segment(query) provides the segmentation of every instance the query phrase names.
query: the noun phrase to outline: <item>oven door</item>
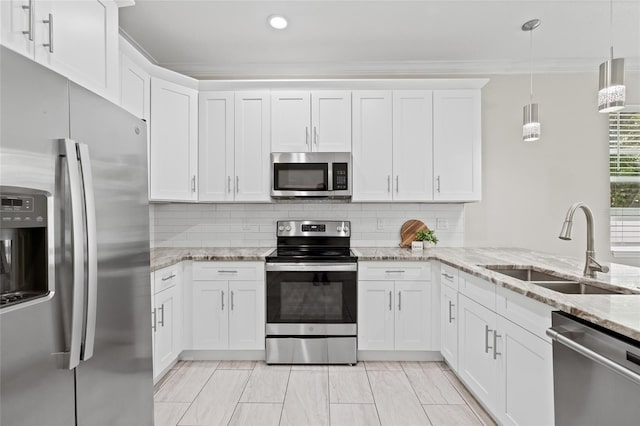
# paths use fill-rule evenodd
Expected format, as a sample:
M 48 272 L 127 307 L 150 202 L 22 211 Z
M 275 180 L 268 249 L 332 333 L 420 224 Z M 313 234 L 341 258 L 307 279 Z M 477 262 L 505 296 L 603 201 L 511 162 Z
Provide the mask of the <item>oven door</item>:
M 331 336 L 356 334 L 357 304 L 357 263 L 338 263 L 334 264 L 320 263 L 268 263 L 266 267 L 267 323 L 266 335 L 282 335 L 297 336 L 302 335 Z

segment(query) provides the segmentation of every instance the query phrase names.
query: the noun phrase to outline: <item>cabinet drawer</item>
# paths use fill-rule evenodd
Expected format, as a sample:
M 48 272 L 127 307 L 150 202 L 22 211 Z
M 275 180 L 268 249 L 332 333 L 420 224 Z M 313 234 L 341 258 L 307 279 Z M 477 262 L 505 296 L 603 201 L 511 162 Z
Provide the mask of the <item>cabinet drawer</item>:
M 552 341 L 546 334 L 546 330 L 551 327 L 551 313 L 555 308 L 502 287 L 498 287 L 496 295 L 496 312 L 507 319 L 548 342 Z
M 258 281 L 264 279 L 264 262 L 193 262 L 193 274 L 192 279 L 195 281 L 235 281 L 239 280 Z
M 459 271 L 456 269 L 447 265 L 441 263 L 440 272 L 440 283 L 446 285 L 455 290 L 458 290 Z
M 382 280 L 405 281 L 413 281 L 418 280 L 427 281 L 431 281 L 431 264 L 428 262 L 359 262 L 358 269 L 358 280 Z
M 174 286 L 181 280 L 182 272 L 182 263 L 177 264 L 154 272 L 154 295 L 164 290 Z
M 458 278 L 459 291 L 470 299 L 486 307 L 493 311 L 496 309 L 496 285 L 490 282 L 463 272 L 459 272 L 459 280 Z

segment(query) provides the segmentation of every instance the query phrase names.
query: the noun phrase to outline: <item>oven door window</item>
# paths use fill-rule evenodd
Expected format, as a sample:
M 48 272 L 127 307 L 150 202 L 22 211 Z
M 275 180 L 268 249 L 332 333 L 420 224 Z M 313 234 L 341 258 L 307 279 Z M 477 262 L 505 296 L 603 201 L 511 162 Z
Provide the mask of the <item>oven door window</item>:
M 328 163 L 275 163 L 273 171 L 274 173 L 274 190 L 289 191 L 328 191 Z
M 267 323 L 327 323 L 331 324 L 346 323 L 356 323 L 357 313 L 357 301 L 356 297 L 357 287 L 357 272 L 301 272 L 287 271 L 285 272 L 267 272 Z

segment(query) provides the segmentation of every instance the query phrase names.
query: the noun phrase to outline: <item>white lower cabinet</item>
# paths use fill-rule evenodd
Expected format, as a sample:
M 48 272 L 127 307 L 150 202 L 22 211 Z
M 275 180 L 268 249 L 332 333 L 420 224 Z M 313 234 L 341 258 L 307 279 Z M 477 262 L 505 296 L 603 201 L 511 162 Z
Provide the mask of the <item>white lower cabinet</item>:
M 194 262 L 192 304 L 193 308 L 192 319 L 193 338 L 192 349 L 201 350 L 265 350 L 265 303 L 264 264 L 260 262 Z
M 154 381 L 158 379 L 162 374 L 178 357 L 182 349 L 182 301 L 181 264 L 180 264 L 154 272 L 154 289 L 152 318 L 153 340 L 153 363 Z
M 441 345 L 441 351 L 442 355 L 449 365 L 456 371 L 458 367 L 458 291 L 442 284 L 441 289 L 440 309 Z
M 503 425 L 522 425 L 543 426 L 554 425 L 553 373 L 552 344 L 539 335 L 539 329 L 534 332 L 524 329 L 550 307 L 537 303 L 512 292 L 513 296 L 500 289 L 498 299 L 506 300 L 511 308 L 505 310 L 498 305 L 500 310 L 511 316 L 506 318 L 485 306 L 469 298 L 468 294 L 476 294 L 485 305 L 492 305 L 492 301 L 487 292 L 486 281 L 460 273 L 461 293 L 457 294 L 458 300 L 458 365 L 450 364 L 470 390 Z M 442 291 L 443 311 L 448 292 L 453 296 L 453 290 L 443 284 Z M 514 308 L 524 306 L 524 302 L 532 307 L 530 312 Z M 446 352 L 444 348 L 446 326 L 443 325 L 443 356 Z
M 359 267 L 358 304 L 358 350 L 396 350 L 419 351 L 432 350 L 432 330 L 433 322 L 431 318 L 432 286 L 430 280 L 430 264 L 412 262 L 405 264 L 398 262 L 393 263 L 373 262 L 360 262 Z

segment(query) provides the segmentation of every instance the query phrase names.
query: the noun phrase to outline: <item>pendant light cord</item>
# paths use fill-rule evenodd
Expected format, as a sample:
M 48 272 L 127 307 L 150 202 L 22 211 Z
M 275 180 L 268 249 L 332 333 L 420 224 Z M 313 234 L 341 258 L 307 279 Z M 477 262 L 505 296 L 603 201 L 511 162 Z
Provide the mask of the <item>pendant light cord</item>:
M 530 33 L 530 103 L 533 103 L 533 29 L 529 31 Z
M 612 61 L 614 56 L 613 51 L 613 0 L 610 0 L 610 32 L 609 36 L 610 40 L 610 58 Z

